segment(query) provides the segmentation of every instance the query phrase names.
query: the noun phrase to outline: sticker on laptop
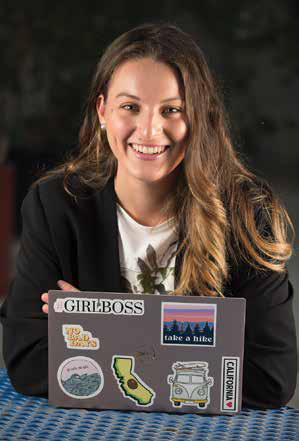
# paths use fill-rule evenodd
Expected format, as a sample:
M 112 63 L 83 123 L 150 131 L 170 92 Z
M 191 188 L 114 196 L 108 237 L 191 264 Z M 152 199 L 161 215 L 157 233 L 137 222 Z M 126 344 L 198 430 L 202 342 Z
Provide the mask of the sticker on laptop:
M 112 359 L 112 363 L 111 365 L 114 376 L 116 378 L 118 386 L 123 396 L 132 400 L 138 406 L 146 407 L 152 405 L 156 394 L 149 386 L 144 383 L 141 379 L 135 372 L 135 358 L 131 356 L 114 355 Z
M 217 304 L 191 303 L 161 302 L 161 345 L 168 345 L 191 346 L 204 346 L 215 347 L 216 341 L 216 320 Z
M 57 298 L 54 303 L 53 306 L 54 311 L 58 313 L 70 313 L 103 314 L 137 316 L 144 315 L 144 300 L 120 299 L 87 298 L 73 297 L 69 297 L 65 298 Z
M 240 358 L 236 357 L 222 356 L 222 365 L 221 388 L 221 406 L 220 404 L 221 411 L 225 411 L 238 412 L 238 394 L 239 376 Z
M 172 365 L 173 375 L 168 375 L 168 384 L 170 384 L 170 399 L 173 407 L 180 407 L 183 405 L 190 405 L 197 406 L 202 409 L 206 409 L 210 401 L 210 389 L 214 384 L 214 378 L 208 376 L 208 362 L 196 361 L 194 362 L 177 362 Z
M 94 360 L 90 358 L 82 356 L 69 358 L 62 362 L 58 369 L 57 376 L 59 385 L 63 392 L 67 395 L 74 398 L 81 399 L 94 397 L 100 393 L 104 384 L 104 379 L 102 371 L 98 363 Z
M 89 331 L 84 331 L 81 325 L 69 324 L 62 325 L 62 330 L 66 344 L 67 344 L 67 348 L 72 349 L 78 349 L 95 350 L 99 349 L 99 339 L 93 337 Z

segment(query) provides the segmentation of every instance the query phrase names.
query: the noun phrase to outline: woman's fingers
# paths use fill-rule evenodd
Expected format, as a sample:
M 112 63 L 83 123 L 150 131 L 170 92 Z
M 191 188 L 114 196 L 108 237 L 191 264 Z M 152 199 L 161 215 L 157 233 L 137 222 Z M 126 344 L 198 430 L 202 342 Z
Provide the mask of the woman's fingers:
M 77 288 L 67 282 L 63 280 L 58 280 L 58 282 L 57 283 L 60 288 L 61 289 L 67 291 L 79 291 Z M 44 303 L 42 306 L 42 311 L 47 314 L 48 314 L 48 293 L 44 293 L 41 295 L 41 299 Z
M 41 296 L 42 301 L 46 303 L 48 303 L 48 293 L 43 293 Z
M 42 311 L 47 314 L 48 314 L 48 293 L 44 293 L 41 295 L 41 299 L 44 303 L 45 302 L 42 306 Z
M 59 280 L 58 279 L 57 284 L 62 290 L 69 291 L 80 291 L 77 288 L 67 282 L 63 280 Z

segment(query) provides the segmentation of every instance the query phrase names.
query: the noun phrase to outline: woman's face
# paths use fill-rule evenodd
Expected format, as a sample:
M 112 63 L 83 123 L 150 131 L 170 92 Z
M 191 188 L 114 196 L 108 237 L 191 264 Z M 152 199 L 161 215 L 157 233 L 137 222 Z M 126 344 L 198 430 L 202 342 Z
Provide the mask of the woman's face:
M 176 75 L 168 65 L 153 60 L 149 58 L 127 61 L 117 68 L 111 80 L 106 103 L 102 94 L 97 99 L 97 111 L 101 123 L 105 123 L 109 144 L 118 162 L 117 179 L 129 183 L 131 179 L 152 183 L 166 178 L 174 171 L 184 158 L 186 147 L 185 141 L 187 136 L 187 123 L 183 100 Z

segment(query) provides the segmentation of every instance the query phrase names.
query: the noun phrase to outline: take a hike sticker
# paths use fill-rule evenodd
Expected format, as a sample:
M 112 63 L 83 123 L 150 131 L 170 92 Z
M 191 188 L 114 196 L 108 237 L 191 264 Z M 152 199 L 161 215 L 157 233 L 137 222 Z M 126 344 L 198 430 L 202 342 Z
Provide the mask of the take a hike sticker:
M 146 407 L 152 405 L 155 397 L 155 393 L 135 372 L 135 358 L 131 356 L 114 355 L 112 359 L 112 363 L 111 365 L 114 376 L 117 381 L 118 386 L 123 396 L 132 400 L 138 406 Z
M 217 304 L 193 303 L 161 302 L 161 345 L 198 346 L 202 346 L 215 347 L 216 341 L 216 318 Z

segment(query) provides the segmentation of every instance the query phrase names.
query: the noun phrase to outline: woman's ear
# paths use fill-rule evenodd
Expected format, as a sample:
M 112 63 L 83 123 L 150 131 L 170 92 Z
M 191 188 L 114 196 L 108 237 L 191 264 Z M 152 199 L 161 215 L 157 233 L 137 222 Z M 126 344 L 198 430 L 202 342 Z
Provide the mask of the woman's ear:
M 104 117 L 105 107 L 104 98 L 103 94 L 102 94 L 98 96 L 96 103 L 96 107 L 100 123 L 101 124 L 105 123 L 106 122 Z

